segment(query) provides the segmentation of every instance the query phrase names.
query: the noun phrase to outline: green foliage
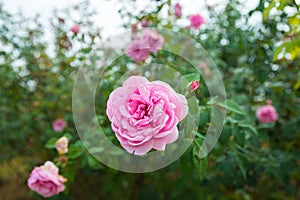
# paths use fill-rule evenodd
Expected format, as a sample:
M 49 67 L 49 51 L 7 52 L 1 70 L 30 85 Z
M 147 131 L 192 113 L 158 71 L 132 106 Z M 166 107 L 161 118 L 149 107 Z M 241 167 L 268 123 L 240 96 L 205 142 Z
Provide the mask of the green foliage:
M 135 1 L 123 2 L 120 12 L 126 28 L 144 18 L 159 28 L 169 28 L 191 36 L 205 48 L 222 73 L 227 95 L 225 104 L 218 103 L 210 98 L 203 76 L 197 75 L 189 63 L 169 52 L 160 51 L 153 56 L 153 60 L 175 68 L 180 65 L 187 81 L 200 80 L 200 88 L 194 93 L 199 100 L 200 123 L 194 142 L 181 158 L 162 170 L 146 174 L 130 174 L 119 172 L 104 166 L 86 151 L 76 132 L 72 115 L 72 92 L 75 74 L 80 66 L 84 66 L 86 70 L 92 70 L 106 56 L 101 46 L 101 29 L 94 26 L 91 20 L 94 13 L 87 1 L 63 10 L 55 11 L 50 21 L 54 40 L 45 41 L 46 30 L 37 17 L 33 18 L 26 18 L 21 14 L 12 15 L 0 6 L 0 112 L 0 152 L 6 152 L 0 155 L 1 169 L 7 169 L 6 163 L 11 162 L 19 155 L 32 158 L 32 163 L 26 162 L 26 171 L 44 161 L 53 159 L 68 180 L 66 192 L 52 199 L 108 199 L 270 199 L 299 199 L 300 116 L 300 70 L 299 5 L 290 0 L 261 0 L 257 8 L 245 14 L 241 13 L 242 5 L 236 0 L 222 6 L 216 5 L 209 8 L 209 17 L 204 28 L 196 31 L 185 28 L 173 15 L 174 1 L 165 0 L 161 1 L 147 1 L 148 9 L 140 11 L 135 9 Z M 111 64 L 110 72 L 103 78 L 104 82 L 96 95 L 96 106 L 97 118 L 109 139 L 118 144 L 105 113 L 106 100 L 121 75 L 129 70 L 127 63 L 133 62 L 127 57 L 123 55 Z M 199 152 L 211 120 L 211 105 L 226 110 L 227 114 L 223 129 L 217 144 L 208 157 L 201 158 Z M 256 120 L 255 111 L 270 98 L 279 115 L 279 120 L 271 124 L 261 124 Z M 63 134 L 70 140 L 68 153 L 60 156 L 55 149 L 55 143 Z M 68 124 L 63 133 L 56 133 L 52 128 L 52 122 L 58 118 L 63 118 Z M 68 31 L 73 24 L 78 24 L 82 27 L 80 33 L 74 34 Z M 251 18 L 258 13 L 262 21 L 257 25 L 250 25 Z M 93 153 L 103 153 L 99 140 L 99 146 L 89 150 Z M 80 16 L 80 21 L 70 18 L 74 12 Z M 24 184 L 26 178 L 22 176 Z

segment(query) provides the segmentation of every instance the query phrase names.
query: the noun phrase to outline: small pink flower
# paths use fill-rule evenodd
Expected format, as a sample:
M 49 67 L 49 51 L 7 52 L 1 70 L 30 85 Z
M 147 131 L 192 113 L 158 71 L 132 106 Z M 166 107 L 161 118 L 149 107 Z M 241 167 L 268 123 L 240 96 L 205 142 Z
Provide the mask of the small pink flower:
M 143 32 L 143 40 L 145 40 L 145 44 L 149 51 L 154 53 L 161 49 L 164 41 L 163 37 L 157 32 L 153 30 L 149 29 L 145 29 Z
M 45 164 L 39 167 L 35 167 L 31 173 L 29 178 L 27 182 L 28 187 L 32 190 L 38 193 L 44 197 L 47 198 L 55 195 L 65 190 L 65 186 L 64 183 L 68 180 L 63 177 L 64 176 L 59 175 L 59 170 L 52 162 L 48 161 Z
M 199 29 L 201 25 L 205 23 L 205 22 L 204 18 L 200 15 L 198 14 L 194 14 L 196 15 L 191 15 L 189 18 L 190 22 L 190 26 L 189 26 L 190 28 Z
M 80 31 L 80 26 L 77 24 L 76 24 L 69 30 L 75 34 L 79 33 Z
M 122 147 L 128 152 L 137 155 L 143 155 L 150 151 L 152 148 L 158 150 L 165 150 L 165 146 L 176 141 L 178 137 L 178 133 L 177 124 L 186 117 L 188 110 L 187 101 L 184 96 L 175 92 L 171 86 L 164 82 L 158 81 L 149 82 L 146 78 L 139 76 L 132 76 L 124 82 L 123 86 L 116 89 L 110 94 L 107 104 L 107 109 L 106 111 L 113 130 Z
M 278 119 L 278 115 L 276 109 L 271 105 L 271 101 L 267 101 L 268 105 L 263 106 L 259 108 L 256 112 L 256 116 L 258 120 L 262 123 L 270 123 L 274 122 Z
M 59 119 L 55 120 L 52 124 L 54 131 L 59 132 L 63 131 L 63 130 L 67 125 L 67 123 L 62 119 Z
M 178 19 L 179 18 L 182 16 L 182 8 L 180 4 L 178 3 L 176 3 L 174 7 L 175 15 Z
M 199 89 L 200 84 L 198 80 L 194 80 L 196 81 L 193 81 L 189 84 L 191 84 L 191 91 L 193 91 L 197 89 L 198 87 Z
M 147 41 L 138 37 L 136 37 L 130 44 L 126 49 L 125 52 L 127 56 L 128 56 L 136 62 L 138 63 L 147 59 L 149 55 L 149 51 L 147 47 L 148 45 Z
M 68 143 L 69 141 L 67 137 L 63 136 L 64 137 L 59 138 L 56 143 L 55 145 L 56 149 L 59 153 L 60 154 L 64 154 L 68 152 Z

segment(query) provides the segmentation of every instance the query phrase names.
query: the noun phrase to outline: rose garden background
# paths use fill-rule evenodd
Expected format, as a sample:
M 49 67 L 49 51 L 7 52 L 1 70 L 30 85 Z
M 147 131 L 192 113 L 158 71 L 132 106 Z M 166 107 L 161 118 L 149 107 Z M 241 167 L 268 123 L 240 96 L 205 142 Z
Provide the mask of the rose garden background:
M 133 32 L 142 27 L 151 27 L 164 28 L 183 33 L 199 42 L 213 60 L 222 74 L 226 92 L 227 103 L 219 106 L 227 109 L 226 118 L 222 133 L 214 149 L 204 158 L 200 158 L 198 152 L 211 120 L 211 105 L 215 102 L 209 98 L 203 76 L 213 76 L 207 67 L 202 66 L 204 74 L 196 76 L 190 65 L 168 53 L 160 51 L 147 52 L 137 59 L 129 54 L 112 64 L 116 66 L 122 66 L 108 75 L 101 94 L 97 93 L 96 102 L 97 119 L 104 128 L 109 139 L 118 144 L 102 105 L 106 105 L 109 93 L 114 90 L 118 75 L 125 73 L 125 69 L 132 64 L 141 63 L 150 56 L 152 60 L 171 66 L 181 65 L 191 82 L 187 87 L 194 91 L 199 101 L 200 121 L 195 140 L 182 157 L 167 167 L 158 171 L 144 174 L 133 174 L 121 172 L 105 166 L 87 152 L 79 139 L 74 123 L 72 111 L 72 93 L 75 75 L 79 68 L 83 67 L 88 71 L 96 66 L 107 67 L 106 50 L 102 48 L 105 42 L 102 37 L 101 30 L 91 19 L 95 11 L 88 1 L 60 10 L 54 11 L 50 20 L 51 30 L 46 29 L 37 17 L 28 19 L 20 14 L 11 14 L 0 5 L 0 145 L 0 193 L 2 199 L 42 199 L 42 196 L 30 190 L 27 182 L 33 169 L 42 165 L 47 161 L 51 161 L 56 165 L 46 164 L 52 169 L 58 168 L 61 178 L 56 177 L 64 186 L 59 194 L 49 197 L 53 199 L 220 199 L 300 199 L 300 95 L 300 24 L 299 1 L 287 0 L 262 0 L 255 9 L 247 13 L 242 13 L 242 4 L 235 0 L 213 6 L 205 7 L 210 17 L 204 18 L 201 14 L 204 10 L 187 17 L 180 12 L 186 8 L 181 6 L 180 1 L 161 0 L 144 2 L 149 4 L 149 10 L 134 10 L 136 1 L 121 1 L 123 6 L 119 13 L 123 19 L 125 29 Z M 261 23 L 251 24 L 253 15 L 261 16 Z M 45 40 L 45 34 L 53 34 L 53 40 Z M 72 18 L 72 12 L 81 16 L 79 21 Z M 92 150 L 101 153 L 101 146 Z M 267 110 L 267 118 L 262 113 L 262 109 Z

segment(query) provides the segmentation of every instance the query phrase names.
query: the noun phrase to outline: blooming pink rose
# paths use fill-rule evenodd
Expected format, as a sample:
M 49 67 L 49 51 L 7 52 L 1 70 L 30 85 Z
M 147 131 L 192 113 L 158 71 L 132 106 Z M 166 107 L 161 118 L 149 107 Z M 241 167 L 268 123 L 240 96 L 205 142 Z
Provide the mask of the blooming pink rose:
M 76 24 L 69 30 L 75 34 L 79 33 L 80 31 L 80 26 L 77 24 Z
M 176 141 L 178 137 L 177 123 L 186 117 L 188 110 L 187 101 L 184 96 L 175 92 L 169 84 L 159 81 L 149 82 L 146 78 L 139 76 L 132 76 L 124 82 L 123 86 L 116 89 L 110 94 L 107 104 L 107 109 L 106 111 L 109 119 L 112 123 L 112 128 L 121 145 L 127 152 L 139 155 L 143 155 L 150 151 L 152 148 L 158 150 L 165 150 L 166 145 Z
M 263 123 L 270 123 L 274 122 L 278 119 L 278 115 L 276 109 L 271 105 L 267 105 L 260 107 L 256 112 L 256 116 L 259 121 Z
M 59 138 L 56 143 L 55 145 L 56 149 L 59 153 L 60 154 L 64 154 L 68 152 L 68 143 L 69 141 L 67 137 L 63 136 L 64 137 Z
M 196 81 L 193 81 L 189 84 L 191 84 L 191 91 L 193 91 L 197 89 L 200 85 L 199 81 L 198 80 L 194 80 Z
M 32 190 L 38 193 L 44 197 L 46 198 L 49 197 L 53 196 L 65 190 L 65 186 L 64 183 L 68 180 L 63 177 L 64 176 L 59 175 L 58 171 L 59 171 L 57 167 L 51 162 L 48 160 L 45 164 L 39 167 L 35 167 L 34 169 L 31 173 L 29 178 L 27 182 L 28 187 Z
M 189 18 L 190 22 L 190 26 L 189 27 L 191 28 L 198 29 L 201 25 L 205 23 L 205 22 L 204 18 L 200 15 L 198 14 L 194 14 L 196 15 L 191 15 Z
M 149 51 L 154 53 L 161 49 L 164 41 L 163 37 L 160 34 L 153 30 L 149 29 L 145 29 L 143 32 L 143 38 L 145 41 L 145 47 L 149 48 Z
M 146 60 L 149 55 L 149 51 L 147 47 L 148 45 L 147 41 L 138 37 L 136 37 L 130 44 L 126 49 L 125 51 L 126 55 L 127 55 L 136 62 L 140 62 Z
M 175 15 L 178 19 L 179 18 L 182 16 L 182 8 L 180 4 L 178 3 L 176 3 L 174 7 Z
M 59 119 L 55 120 L 52 124 L 54 131 L 59 132 L 63 131 L 63 130 L 67 125 L 67 123 L 62 119 Z

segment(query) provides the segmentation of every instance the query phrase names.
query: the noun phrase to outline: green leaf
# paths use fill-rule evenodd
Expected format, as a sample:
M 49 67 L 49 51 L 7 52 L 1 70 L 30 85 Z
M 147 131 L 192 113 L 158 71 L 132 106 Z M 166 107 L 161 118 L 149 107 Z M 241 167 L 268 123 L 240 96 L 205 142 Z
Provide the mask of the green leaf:
M 228 142 L 230 138 L 231 134 L 232 130 L 231 132 L 231 127 L 229 126 L 224 126 L 224 127 L 220 136 L 219 141 L 220 143 L 224 144 Z
M 236 159 L 239 167 L 242 173 L 244 179 L 248 178 L 247 177 L 247 174 L 245 166 L 245 160 L 237 154 L 236 155 Z
M 218 97 L 217 96 L 212 98 L 207 102 L 207 105 L 212 105 L 218 102 Z
M 256 135 L 258 135 L 258 133 L 255 127 L 248 123 L 246 122 L 248 121 L 242 121 L 238 123 L 239 128 L 240 127 L 247 128 Z
M 53 137 L 49 139 L 45 145 L 46 148 L 51 149 L 55 148 L 56 141 L 59 140 L 55 137 Z
M 69 141 L 72 139 L 72 135 L 69 133 L 65 133 L 64 136 L 67 137 Z
M 200 106 L 199 109 L 200 116 L 199 123 L 199 128 L 202 129 L 206 126 L 210 119 L 209 113 L 210 114 L 207 108 L 202 106 Z
M 234 113 L 242 115 L 246 115 L 246 112 L 240 108 L 240 106 L 234 102 L 230 100 L 226 100 L 225 104 L 223 103 L 218 103 L 218 105 Z
M 67 165 L 67 166 L 63 171 L 63 175 L 66 179 L 67 177 L 68 182 L 73 182 L 75 178 L 74 164 L 69 164 L 71 165 Z
M 67 157 L 71 159 L 74 159 L 78 157 L 84 152 L 82 148 L 81 147 L 71 146 L 69 149 L 68 154 L 67 152 Z
M 200 80 L 200 74 L 198 73 L 192 73 L 190 74 L 184 75 L 182 78 L 186 79 L 184 80 L 187 81 L 189 83 L 196 80 Z
M 245 135 L 243 131 L 242 131 L 237 127 L 233 127 L 232 132 L 234 137 L 234 141 L 241 146 L 244 146 L 245 144 L 245 139 L 246 141 L 245 136 Z
M 89 149 L 89 152 L 92 153 L 99 153 L 103 151 L 105 149 L 102 147 L 93 147 Z
M 194 148 L 193 151 L 193 162 L 196 172 L 200 179 L 201 180 L 203 180 L 205 178 L 208 162 L 207 157 L 201 158 L 199 158 L 199 151 L 198 153 L 197 148 Z
M 266 129 L 273 128 L 275 125 L 275 123 L 261 123 L 258 125 L 258 129 Z
M 102 166 L 100 162 L 95 158 L 93 156 L 89 156 L 87 159 L 87 162 L 89 166 L 93 169 L 99 170 L 98 169 L 102 168 Z

